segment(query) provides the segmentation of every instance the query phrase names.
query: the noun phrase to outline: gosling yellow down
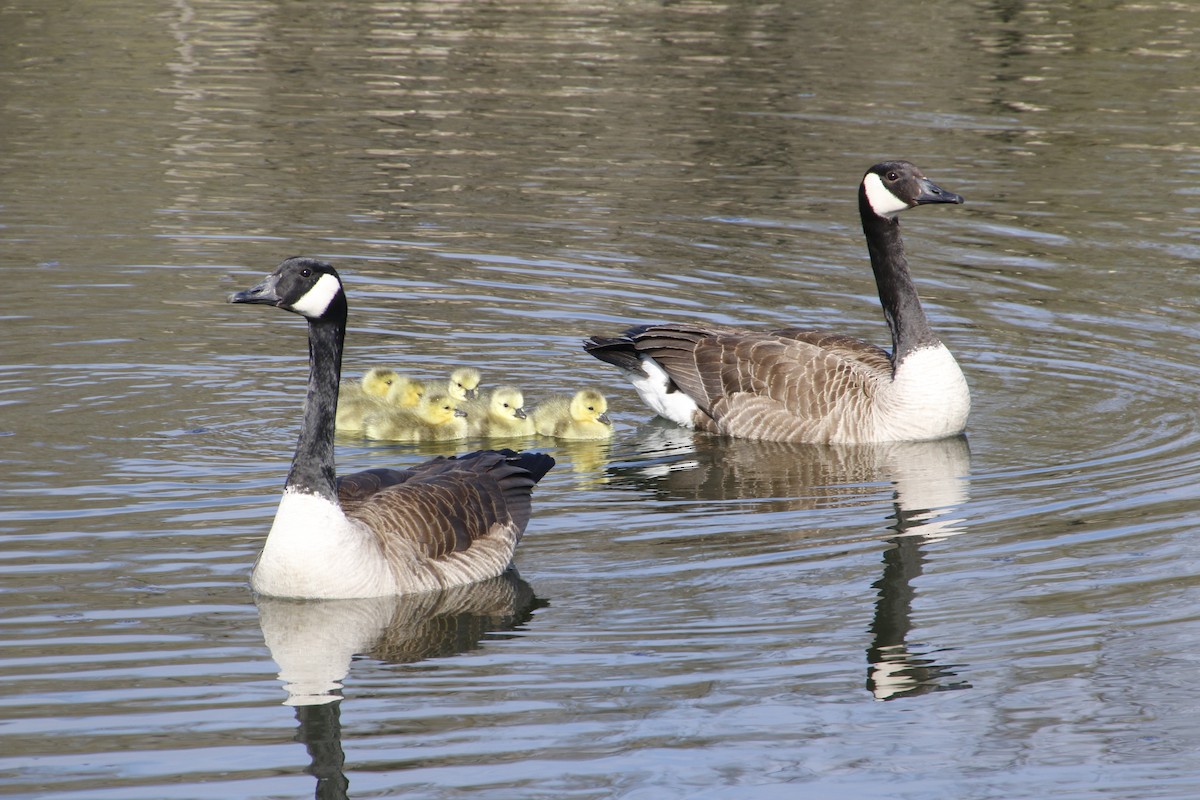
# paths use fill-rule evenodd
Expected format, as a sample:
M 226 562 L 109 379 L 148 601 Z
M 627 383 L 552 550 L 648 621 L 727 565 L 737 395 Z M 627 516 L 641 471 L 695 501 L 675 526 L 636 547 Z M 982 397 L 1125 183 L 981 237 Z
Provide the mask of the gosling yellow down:
M 365 434 L 372 439 L 399 441 L 446 441 L 465 438 L 468 432 L 466 414 L 458 408 L 458 402 L 446 393 L 437 392 L 424 395 L 413 408 L 392 408 L 368 415 L 364 422 Z
M 532 435 L 535 431 L 533 422 L 525 411 L 523 394 L 519 389 L 509 386 L 501 386 L 493 390 L 486 400 L 477 400 L 466 405 L 468 427 L 471 434 L 493 438 L 500 438 Z
M 335 421 L 336 428 L 341 431 L 356 432 L 363 430 L 366 417 L 373 414 L 383 412 L 390 408 L 413 408 L 425 392 L 425 386 L 421 381 L 387 370 L 392 374 L 384 388 L 384 394 L 380 396 L 370 391 L 343 393 L 339 395 L 338 405 Z M 364 390 L 367 379 L 364 375 Z
M 451 397 L 460 402 L 476 399 L 477 395 L 477 388 L 481 381 L 481 374 L 479 370 L 468 367 L 456 368 L 452 373 L 448 382 L 447 389 Z
M 549 398 L 534 410 L 532 417 L 536 432 L 542 435 L 565 439 L 606 439 L 612 436 L 612 423 L 607 414 L 607 401 L 601 393 L 595 390 L 585 389 L 577 392 L 571 397 L 561 396 Z

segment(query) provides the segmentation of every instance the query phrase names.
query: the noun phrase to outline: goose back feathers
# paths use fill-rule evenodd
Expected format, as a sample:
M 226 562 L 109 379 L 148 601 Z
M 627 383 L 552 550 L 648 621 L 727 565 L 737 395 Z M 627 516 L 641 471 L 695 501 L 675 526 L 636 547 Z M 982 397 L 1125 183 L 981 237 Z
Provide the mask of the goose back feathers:
M 260 594 L 302 598 L 355 598 L 441 589 L 494 577 L 505 570 L 530 518 L 530 491 L 555 463 L 548 455 L 500 450 L 436 459 L 405 470 L 375 469 L 336 478 L 333 457 L 334 421 L 347 310 L 341 282 L 332 265 L 313 259 L 291 257 L 256 287 L 230 296 L 230 302 L 273 305 L 306 316 L 309 325 L 310 373 L 303 420 L 295 454 L 275 518 L 251 577 L 251 586 Z
M 896 216 L 901 210 L 929 203 L 962 203 L 962 198 L 933 184 L 907 161 L 879 163 L 867 171 L 859 190 L 860 214 L 883 311 L 893 337 L 891 352 L 847 336 L 795 327 L 765 332 L 704 325 L 670 324 L 637 326 L 616 337 L 593 337 L 584 343 L 585 351 L 625 372 L 644 402 L 660 415 L 686 427 L 743 438 L 812 443 L 851 443 L 935 439 L 962 433 L 970 406 L 968 387 L 957 363 L 929 326 L 910 275 Z

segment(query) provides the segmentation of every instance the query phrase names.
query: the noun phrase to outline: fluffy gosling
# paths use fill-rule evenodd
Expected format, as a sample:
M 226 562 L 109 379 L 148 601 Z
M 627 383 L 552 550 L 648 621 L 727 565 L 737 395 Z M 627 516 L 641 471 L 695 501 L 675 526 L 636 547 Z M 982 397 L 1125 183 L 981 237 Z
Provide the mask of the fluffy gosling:
M 535 432 L 533 422 L 524 410 L 524 397 L 519 389 L 509 386 L 501 386 L 493 390 L 486 401 L 478 400 L 467 405 L 468 423 L 470 434 L 492 438 L 501 438 L 531 435 Z
M 394 408 L 368 415 L 363 423 L 367 438 L 396 441 L 445 441 L 465 438 L 468 434 L 466 413 L 458 408 L 458 402 L 446 393 L 427 393 L 413 408 Z
M 481 375 L 478 369 L 466 367 L 454 369 L 449 379 L 447 388 L 451 397 L 460 402 L 467 400 L 474 400 L 477 396 L 477 389 L 481 380 Z
M 549 398 L 534 410 L 532 417 L 536 432 L 542 435 L 565 439 L 606 439 L 612 437 L 612 423 L 607 414 L 607 401 L 601 393 L 595 390 L 585 389 L 577 392 L 571 397 L 560 396 Z

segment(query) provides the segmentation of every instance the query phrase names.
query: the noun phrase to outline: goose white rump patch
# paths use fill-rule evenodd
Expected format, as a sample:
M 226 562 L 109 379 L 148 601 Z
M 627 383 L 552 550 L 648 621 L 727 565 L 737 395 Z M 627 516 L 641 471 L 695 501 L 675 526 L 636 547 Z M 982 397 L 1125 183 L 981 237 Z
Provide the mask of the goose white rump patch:
M 653 359 L 643 355 L 640 360 L 645 376 L 630 375 L 632 384 L 645 404 L 661 416 L 679 425 L 689 428 L 695 428 L 694 412 L 698 409 L 696 402 L 683 392 L 678 390 L 670 392 L 671 380 L 666 371 Z

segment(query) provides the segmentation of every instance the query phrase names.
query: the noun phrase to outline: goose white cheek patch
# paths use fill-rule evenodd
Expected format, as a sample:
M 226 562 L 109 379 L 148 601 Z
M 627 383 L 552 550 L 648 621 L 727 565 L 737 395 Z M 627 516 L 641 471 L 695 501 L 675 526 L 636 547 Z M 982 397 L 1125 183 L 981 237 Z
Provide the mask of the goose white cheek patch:
M 296 312 L 311 318 L 318 318 L 325 312 L 334 298 L 341 290 L 341 283 L 332 274 L 323 274 L 312 288 L 307 291 L 291 308 Z
M 909 206 L 885 187 L 880 177 L 873 172 L 866 175 L 863 182 L 868 202 L 875 213 L 881 216 L 891 217 L 902 211 L 906 210 Z

